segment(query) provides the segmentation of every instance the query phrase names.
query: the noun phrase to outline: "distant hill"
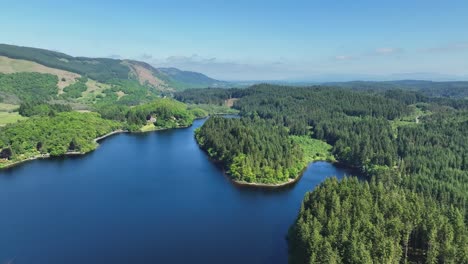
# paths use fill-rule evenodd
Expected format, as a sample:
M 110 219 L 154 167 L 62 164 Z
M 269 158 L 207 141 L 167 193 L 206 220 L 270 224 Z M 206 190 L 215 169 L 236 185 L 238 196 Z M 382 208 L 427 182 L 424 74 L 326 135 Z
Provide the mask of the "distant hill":
M 392 90 L 396 89 L 413 91 L 418 92 L 430 97 L 443 97 L 463 99 L 468 97 L 468 81 L 451 81 L 439 82 L 419 80 L 399 80 L 397 81 L 362 81 L 340 82 L 335 82 L 323 83 L 323 85 L 343 87 L 358 90 Z
M 115 80 L 127 80 L 132 79 L 137 80 L 143 85 L 151 86 L 161 91 L 170 91 L 194 88 L 217 87 L 223 87 L 228 86 L 228 82 L 218 81 L 200 73 L 183 71 L 173 68 L 155 68 L 147 63 L 131 60 L 123 60 L 104 58 L 75 57 L 62 53 L 43 49 L 15 46 L 14 45 L 0 44 L 0 56 L 9 58 L 34 62 L 43 66 L 55 69 L 66 71 L 84 76 L 101 83 L 109 83 Z M 0 59 L 0 71 L 2 68 L 2 62 Z
M 161 73 L 169 77 L 173 85 L 177 87 L 183 87 L 186 85 L 191 84 L 191 87 L 196 88 L 214 87 L 212 88 L 220 87 L 225 87 L 229 86 L 229 82 L 222 82 L 211 78 L 203 74 L 197 72 L 185 71 L 180 70 L 176 68 L 158 68 L 157 70 Z

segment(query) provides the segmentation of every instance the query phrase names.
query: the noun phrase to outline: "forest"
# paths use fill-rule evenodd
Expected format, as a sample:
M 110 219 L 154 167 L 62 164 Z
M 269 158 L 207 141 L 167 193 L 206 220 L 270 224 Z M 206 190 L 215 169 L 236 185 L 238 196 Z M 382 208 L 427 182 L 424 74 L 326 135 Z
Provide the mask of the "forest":
M 17 102 L 24 101 L 45 101 L 49 100 L 58 93 L 57 83 L 58 79 L 55 75 L 35 73 L 22 73 L 4 74 L 0 73 L 0 98 L 3 102 L 7 99 L 7 101 Z
M 283 127 L 278 127 L 269 122 L 262 120 L 252 120 L 245 118 L 240 119 L 234 118 L 212 117 L 199 129 L 195 132 L 195 136 L 201 148 L 207 151 L 210 157 L 218 161 L 222 162 L 229 175 L 236 181 L 240 182 L 270 184 L 284 183 L 299 176 L 299 173 L 304 169 L 307 164 L 304 159 L 304 155 L 303 151 L 299 145 L 289 137 L 287 130 Z
M 365 179 L 327 180 L 318 188 L 306 195 L 297 218 L 288 235 L 291 263 L 318 262 L 343 263 L 395 263 L 404 262 L 443 263 L 468 263 L 467 205 L 468 191 L 468 100 L 443 89 L 428 93 L 402 86 L 397 89 L 334 87 L 327 86 L 291 87 L 263 84 L 244 89 L 196 89 L 175 93 L 174 99 L 164 98 L 154 89 L 143 86 L 135 80 L 108 79 L 105 89 L 93 96 L 90 108 L 97 113 L 73 113 L 71 107 L 83 100 L 87 78 L 83 77 L 64 89 L 64 94 L 58 95 L 57 76 L 35 73 L 0 74 L 0 98 L 18 105 L 18 112 L 26 119 L 0 128 L 0 166 L 4 167 L 16 162 L 43 156 L 58 156 L 70 153 L 85 153 L 96 148 L 95 138 L 116 130 L 143 131 L 189 126 L 194 119 L 225 110 L 226 100 L 235 99 L 232 111 L 238 111 L 240 118 L 211 117 L 194 135 L 200 146 L 211 158 L 220 162 L 234 181 L 250 183 L 277 184 L 295 180 L 309 162 L 316 160 L 336 161 L 346 166 L 360 170 Z
M 128 79 L 131 70 L 126 66 L 122 64 L 120 60 L 102 58 L 96 59 L 97 58 L 74 57 L 61 53 L 53 51 L 41 49 L 15 46 L 12 45 L 0 44 L 0 55 L 16 59 L 21 59 L 33 61 L 46 66 L 73 72 L 83 75 L 100 82 L 106 82 L 115 79 Z
M 412 262 L 435 263 L 468 263 L 467 209 L 468 185 L 467 155 L 468 151 L 468 109 L 464 99 L 433 98 L 414 91 L 400 90 L 389 90 L 384 92 L 366 91 L 318 86 L 310 87 L 287 87 L 263 84 L 251 87 L 239 93 L 235 90 L 220 90 L 198 91 L 198 95 L 191 91 L 181 93 L 176 97 L 183 101 L 206 103 L 206 98 L 219 103 L 231 97 L 240 98 L 233 106 L 240 111 L 243 122 L 265 122 L 282 131 L 288 131 L 284 138 L 292 136 L 307 137 L 326 142 L 332 146 L 331 153 L 342 164 L 359 169 L 366 176 L 366 180 L 347 179 L 342 181 L 328 180 L 305 197 L 299 215 L 288 236 L 291 263 L 389 263 Z M 216 141 L 214 150 L 234 149 L 240 140 L 243 146 L 255 145 L 260 139 L 213 127 L 211 122 L 207 122 L 202 143 Z M 264 156 L 252 154 L 252 149 L 237 150 L 242 155 L 251 159 L 250 164 L 260 163 Z M 269 146 L 280 155 L 281 147 Z M 217 137 L 230 139 L 221 141 Z
M 150 103 L 137 106 L 129 109 L 126 114 L 125 117 L 129 130 L 134 131 L 138 129 L 142 126 L 148 123 L 148 121 L 153 122 L 156 128 L 169 128 L 186 127 L 191 125 L 195 117 L 202 117 L 207 115 L 204 111 L 200 112 L 194 109 L 189 110 L 185 104 L 168 98 L 159 98 Z M 153 121 L 149 120 L 153 119 Z
M 12 162 L 34 157 L 43 154 L 49 154 L 52 156 L 58 156 L 66 154 L 68 152 L 88 152 L 96 148 L 97 144 L 93 140 L 98 137 L 118 129 L 122 126 L 117 122 L 102 119 L 97 113 L 89 113 L 65 112 L 63 113 L 58 113 L 54 116 L 36 116 L 26 120 L 0 128 L 0 142 L 2 164 L 7 165 Z
M 298 218 L 290 230 L 288 239 L 291 263 L 405 263 L 409 262 L 426 263 L 465 263 L 468 258 L 468 245 L 466 225 L 464 221 L 464 217 L 460 210 L 442 203 L 430 197 L 419 195 L 406 189 L 386 187 L 383 183 L 374 181 L 368 182 L 360 182 L 357 178 L 351 177 L 339 181 L 335 178 L 329 178 L 305 196 Z
M 86 113 L 72 112 L 68 105 L 42 103 L 36 104 L 22 103 L 19 109 L 21 114 L 31 118 L 0 127 L 0 168 L 16 162 L 47 155 L 54 156 L 60 156 L 69 153 L 85 153 L 93 150 L 98 146 L 94 139 L 108 133 L 118 130 L 126 130 L 134 132 L 182 127 L 190 126 L 195 118 L 205 117 L 207 114 L 204 110 L 197 108 L 188 109 L 187 105 L 168 98 L 161 98 L 132 108 L 125 106 L 116 105 L 101 114 L 97 113 Z

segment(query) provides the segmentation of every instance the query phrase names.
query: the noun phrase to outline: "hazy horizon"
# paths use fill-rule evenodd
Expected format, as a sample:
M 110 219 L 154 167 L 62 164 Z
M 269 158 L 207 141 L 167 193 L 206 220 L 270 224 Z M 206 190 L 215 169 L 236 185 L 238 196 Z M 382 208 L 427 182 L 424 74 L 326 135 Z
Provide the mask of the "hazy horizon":
M 119 58 L 141 60 L 157 67 L 174 67 L 183 70 L 200 72 L 218 80 L 237 81 L 268 80 L 275 81 L 314 82 L 364 80 L 380 81 L 384 80 L 419 79 L 440 81 L 453 80 L 468 80 L 468 39 L 466 32 L 468 3 L 463 1 L 425 1 L 421 4 L 398 0 L 387 3 L 364 1 L 349 3 L 322 1 L 296 1 L 292 4 L 272 1 L 238 1 L 231 3 L 212 1 L 176 1 L 166 2 L 137 0 L 127 3 L 83 1 L 79 2 L 63 1 L 6 1 L 0 21 L 0 27 L 3 33 L 0 42 L 9 44 L 54 50 L 75 56 Z

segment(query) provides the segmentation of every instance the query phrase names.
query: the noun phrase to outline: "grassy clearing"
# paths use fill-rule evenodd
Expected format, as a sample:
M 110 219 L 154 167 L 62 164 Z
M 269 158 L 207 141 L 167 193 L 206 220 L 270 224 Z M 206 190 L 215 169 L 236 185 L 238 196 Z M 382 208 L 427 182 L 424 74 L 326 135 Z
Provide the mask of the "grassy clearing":
M 18 110 L 19 106 L 20 105 L 12 104 L 0 103 L 0 112 L 12 112 Z
M 188 109 L 192 109 L 197 108 L 201 109 L 205 111 L 210 115 L 230 114 L 238 114 L 239 112 L 238 110 L 225 106 L 214 105 L 208 104 L 190 104 L 189 106 L 188 104 Z
M 141 132 L 147 132 L 157 130 L 157 127 L 152 123 L 147 123 L 149 124 L 145 125 L 142 127 L 140 129 Z
M 417 125 L 420 121 L 420 117 L 426 116 L 432 114 L 431 112 L 426 110 L 422 110 L 418 105 L 413 105 L 409 106 L 412 108 L 412 113 L 399 119 L 394 120 L 390 121 L 393 129 L 395 132 L 399 127 L 406 126 L 413 126 Z
M 26 117 L 20 116 L 18 112 L 0 112 L 0 126 L 4 126 L 7 124 L 14 123 L 20 120 L 24 120 L 28 118 Z
M 17 111 L 19 107 L 19 105 L 13 104 L 0 103 L 0 126 L 4 126 L 4 125 L 17 122 L 17 121 L 27 119 L 27 118 L 20 115 L 19 114 Z
M 106 97 L 105 96 L 104 90 L 111 88 L 112 87 L 108 84 L 101 83 L 91 79 L 89 79 L 86 83 L 87 90 L 83 92 L 81 97 L 77 99 L 78 102 L 86 104 L 92 104 L 96 103 L 97 99 L 98 96 L 102 97 Z
M 331 154 L 332 146 L 320 140 L 314 139 L 309 136 L 290 136 L 295 143 L 299 144 L 303 151 L 305 160 L 308 163 L 315 161 L 325 160 L 328 161 L 336 161 L 335 157 Z

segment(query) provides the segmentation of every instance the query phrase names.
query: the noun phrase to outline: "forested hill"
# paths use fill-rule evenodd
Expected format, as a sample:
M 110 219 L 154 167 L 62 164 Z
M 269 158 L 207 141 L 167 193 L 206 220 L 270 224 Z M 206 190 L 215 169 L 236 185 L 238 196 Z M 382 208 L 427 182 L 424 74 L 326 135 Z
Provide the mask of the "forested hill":
M 381 91 L 401 89 L 402 90 L 418 92 L 429 97 L 443 97 L 463 99 L 468 99 L 468 81 L 451 81 L 439 82 L 419 80 L 400 80 L 398 81 L 380 81 L 382 82 L 374 81 L 363 81 L 341 82 L 337 82 L 325 83 L 324 85 L 347 88 L 355 90 Z
M 226 87 L 228 83 L 210 78 L 200 73 L 188 72 L 175 69 L 155 68 L 145 63 L 136 61 L 105 58 L 74 57 L 63 53 L 48 50 L 10 45 L 4 44 L 0 44 L 0 56 L 4 56 L 10 58 L 31 61 L 51 68 L 63 70 L 82 75 L 99 82 L 108 83 L 114 80 L 126 80 L 133 79 L 138 81 L 142 84 L 148 85 L 161 90 L 172 90 L 193 88 L 214 87 Z
M 221 104 L 230 98 L 238 98 L 233 107 L 239 109 L 242 121 L 234 122 L 214 120 L 201 129 L 201 144 L 213 156 L 229 166 L 235 165 L 232 176 L 247 180 L 260 178 L 251 176 L 265 175 L 269 167 L 283 168 L 283 173 L 270 175 L 275 180 L 284 178 L 284 168 L 294 167 L 294 161 L 283 158 L 288 148 L 274 142 L 281 138 L 286 144 L 291 137 L 308 138 L 325 142 L 332 146 L 331 153 L 342 164 L 360 169 L 366 177 L 366 182 L 351 178 L 340 181 L 331 178 L 305 196 L 299 215 L 288 236 L 291 263 L 468 263 L 468 132 L 468 100 L 429 97 L 413 91 L 389 90 L 380 93 L 343 88 L 321 87 L 285 87 L 264 84 L 242 90 L 234 89 L 225 90 L 219 89 L 200 90 L 184 92 L 177 95 L 178 100 L 205 103 L 207 99 Z M 263 147 L 254 148 L 256 142 L 267 134 L 275 134 L 275 139 Z M 274 167 L 277 160 L 281 166 Z M 293 143 L 289 149 L 295 149 Z

